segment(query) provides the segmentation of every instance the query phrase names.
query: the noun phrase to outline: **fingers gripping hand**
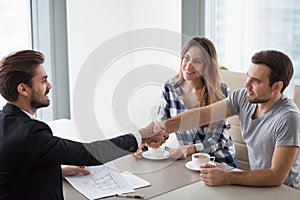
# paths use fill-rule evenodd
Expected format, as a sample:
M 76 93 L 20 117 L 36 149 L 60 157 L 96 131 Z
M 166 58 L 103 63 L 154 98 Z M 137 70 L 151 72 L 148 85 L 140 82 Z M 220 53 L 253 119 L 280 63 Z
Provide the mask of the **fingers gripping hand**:
M 152 122 L 146 126 L 147 127 L 141 129 L 140 132 L 140 133 L 142 137 L 142 143 L 147 143 L 149 146 L 154 147 L 158 147 L 162 145 L 168 137 L 168 133 L 167 135 L 165 131 L 166 130 L 160 129 L 156 131 L 155 132 L 154 126 L 155 128 L 155 123 L 153 122 Z
M 160 141 L 158 142 L 151 142 L 147 143 L 147 146 L 154 148 L 157 148 L 161 146 L 164 142 L 163 143 Z
M 161 130 L 166 130 L 166 128 L 164 124 L 164 122 L 157 122 L 156 124 L 155 122 L 154 131 L 155 132 L 159 132 Z
M 164 124 L 164 122 L 159 122 L 155 124 L 154 128 L 154 132 L 157 133 L 162 133 L 164 135 L 164 139 L 167 140 L 169 137 L 169 133 L 166 132 L 166 128 Z

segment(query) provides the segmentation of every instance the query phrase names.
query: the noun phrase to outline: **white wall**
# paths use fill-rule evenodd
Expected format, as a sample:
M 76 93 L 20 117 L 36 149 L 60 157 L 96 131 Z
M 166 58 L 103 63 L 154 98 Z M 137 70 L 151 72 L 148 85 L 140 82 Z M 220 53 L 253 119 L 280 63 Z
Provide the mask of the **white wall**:
M 181 46 L 179 35 L 181 31 L 181 0 L 175 0 L 85 0 L 68 0 L 67 5 L 68 39 L 69 63 L 71 102 L 71 116 L 76 122 L 82 139 L 88 141 L 101 137 L 111 137 L 124 132 L 133 131 L 149 122 L 153 117 L 159 102 L 161 86 L 165 80 L 175 74 L 179 66 L 179 54 Z

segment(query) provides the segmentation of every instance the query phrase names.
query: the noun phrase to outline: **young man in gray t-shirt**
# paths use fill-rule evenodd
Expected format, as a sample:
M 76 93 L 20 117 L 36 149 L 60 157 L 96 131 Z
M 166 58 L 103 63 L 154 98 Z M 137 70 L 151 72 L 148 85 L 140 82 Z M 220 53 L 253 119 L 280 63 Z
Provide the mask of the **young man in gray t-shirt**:
M 248 148 L 251 171 L 227 172 L 211 165 L 202 166 L 200 176 L 202 181 L 207 185 L 213 186 L 218 185 L 230 184 L 252 186 L 275 186 L 285 184 L 300 190 L 300 159 L 299 155 L 300 139 L 300 115 L 297 106 L 283 94 L 284 89 L 288 86 L 293 74 L 293 66 L 291 61 L 288 56 L 280 52 L 272 50 L 257 52 L 252 58 L 252 62 L 247 73 L 248 77 L 245 83 L 245 89 L 241 89 L 234 92 L 226 99 L 207 106 L 187 111 L 165 121 L 162 126 L 157 125 L 157 128 L 163 128 L 169 133 L 190 129 L 196 126 L 212 123 L 234 115 L 238 115 L 240 119 L 243 136 Z
M 234 115 L 238 115 L 241 122 L 241 128 L 245 142 L 247 145 L 250 164 L 252 170 L 266 169 L 272 167 L 273 155 L 276 148 L 288 146 L 289 148 L 294 146 L 299 147 L 299 132 L 300 128 L 299 124 L 299 111 L 296 105 L 289 99 L 283 95 L 275 105 L 261 117 L 258 118 L 252 117 L 257 108 L 257 104 L 247 102 L 247 89 L 241 89 L 232 93 L 225 101 L 226 105 Z M 294 162 L 287 178 L 284 183 L 287 185 L 300 189 L 300 158 L 299 152 L 297 158 Z

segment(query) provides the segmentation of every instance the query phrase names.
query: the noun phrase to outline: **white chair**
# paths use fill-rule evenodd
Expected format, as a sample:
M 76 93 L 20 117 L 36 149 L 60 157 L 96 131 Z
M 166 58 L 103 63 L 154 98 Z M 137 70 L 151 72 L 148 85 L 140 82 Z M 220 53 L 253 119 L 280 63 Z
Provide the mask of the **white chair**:
M 293 99 L 296 104 L 300 110 L 300 85 L 295 85 L 293 95 Z
M 231 127 L 228 131 L 230 135 L 235 146 L 236 152 L 237 164 L 239 169 L 246 170 L 250 170 L 250 166 L 248 156 L 248 152 L 247 147 L 242 136 L 240 125 L 240 122 L 238 116 L 234 116 L 229 118 L 231 126 Z M 221 76 L 223 80 L 229 87 L 231 92 L 237 89 L 242 88 L 247 78 L 247 75 L 243 73 L 228 71 L 221 70 Z

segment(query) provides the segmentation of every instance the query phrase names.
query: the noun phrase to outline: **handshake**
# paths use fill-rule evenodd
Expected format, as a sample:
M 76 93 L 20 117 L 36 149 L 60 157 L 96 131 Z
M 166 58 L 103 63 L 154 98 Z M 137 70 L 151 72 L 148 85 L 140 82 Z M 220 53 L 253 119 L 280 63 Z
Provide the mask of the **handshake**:
M 166 131 L 166 129 L 163 123 L 161 122 L 157 123 L 151 122 L 151 123 L 147 125 L 147 126 L 139 130 L 140 133 L 142 138 L 142 144 L 146 144 L 146 145 L 151 147 L 156 148 L 162 145 L 167 140 L 169 135 Z

